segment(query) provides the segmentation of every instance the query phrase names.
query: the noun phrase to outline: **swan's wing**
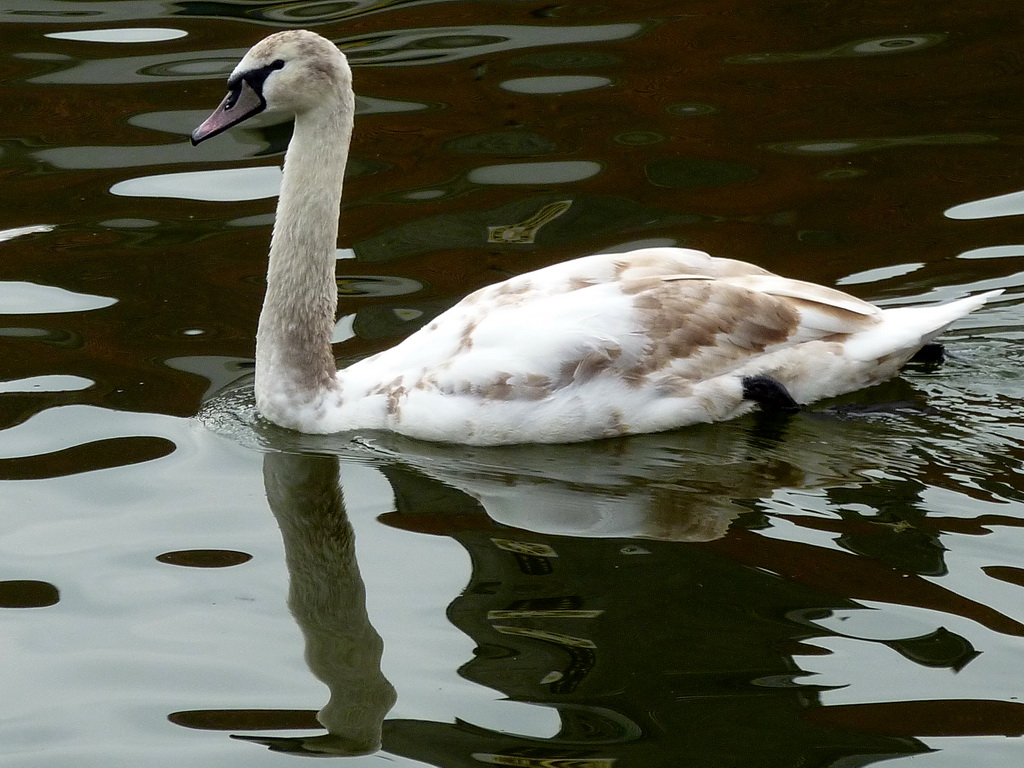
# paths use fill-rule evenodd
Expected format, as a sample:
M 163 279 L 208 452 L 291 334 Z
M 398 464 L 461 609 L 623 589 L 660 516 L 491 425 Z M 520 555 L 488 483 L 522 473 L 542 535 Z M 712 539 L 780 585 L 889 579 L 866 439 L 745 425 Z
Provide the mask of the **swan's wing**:
M 468 296 L 453 309 L 457 312 L 466 309 L 474 317 L 473 305 L 492 308 L 533 306 L 535 302 L 551 297 L 565 297 L 581 289 L 610 284 L 625 286 L 640 284 L 643 280 L 659 278 L 671 282 L 685 280 L 711 280 L 782 299 L 800 311 L 802 324 L 800 340 L 816 338 L 815 331 L 831 333 L 853 333 L 871 326 L 879 316 L 879 309 L 846 293 L 812 283 L 784 278 L 754 265 L 741 261 L 711 256 L 702 251 L 670 247 L 660 247 L 615 254 L 599 254 L 554 265 L 483 288 Z
M 769 273 L 722 276 L 721 281 L 727 284 L 781 299 L 783 303 L 799 311 L 801 316 L 801 333 L 796 336 L 801 340 L 816 338 L 816 332 L 850 334 L 865 330 L 876 324 L 881 318 L 881 310 L 875 306 L 843 292 L 816 284 L 782 277 Z M 690 275 L 676 275 L 662 278 L 667 281 L 671 281 L 706 278 Z
M 596 285 L 625 282 L 646 278 L 685 274 L 714 278 L 727 278 L 745 276 L 760 276 L 773 277 L 772 273 L 754 265 L 731 259 L 713 257 L 702 251 L 672 247 L 645 248 L 623 253 L 598 254 L 568 261 L 530 272 L 481 289 L 462 300 L 470 304 L 479 302 L 496 306 L 521 305 L 544 297 L 560 295 Z
M 702 251 L 670 247 L 641 249 L 612 256 L 619 271 L 619 279 L 627 281 L 649 277 L 659 277 L 684 274 L 697 275 L 712 278 L 731 278 L 743 276 L 774 276 L 772 273 L 758 266 L 742 261 L 719 257 L 713 257 Z
M 501 293 L 492 301 L 463 302 L 391 351 L 408 364 L 411 356 L 422 361 L 420 380 L 402 385 L 436 389 L 446 394 L 472 394 L 491 399 L 540 399 L 599 377 L 617 379 L 635 388 L 663 381 L 666 376 L 691 383 L 716 377 L 746 364 L 755 356 L 801 342 L 865 330 L 878 322 L 878 309 L 839 292 L 770 275 L 742 274 L 718 279 L 697 275 L 674 275 L 599 283 L 556 295 L 533 295 L 517 303 L 503 302 Z

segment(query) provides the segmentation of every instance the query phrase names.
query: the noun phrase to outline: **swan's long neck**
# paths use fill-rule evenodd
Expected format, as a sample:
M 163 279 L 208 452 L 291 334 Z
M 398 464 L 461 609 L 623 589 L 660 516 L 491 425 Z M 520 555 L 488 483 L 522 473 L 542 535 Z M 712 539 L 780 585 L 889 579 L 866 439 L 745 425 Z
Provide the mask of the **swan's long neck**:
M 256 397 L 261 412 L 275 422 L 293 427 L 291 414 L 307 407 L 316 407 L 326 394 L 336 389 L 336 368 L 330 344 L 337 305 L 335 257 L 342 186 L 353 122 L 354 96 L 349 89 L 322 106 L 297 116 L 293 136 L 286 154 L 283 177 L 269 257 L 266 296 L 259 322 L 256 350 Z

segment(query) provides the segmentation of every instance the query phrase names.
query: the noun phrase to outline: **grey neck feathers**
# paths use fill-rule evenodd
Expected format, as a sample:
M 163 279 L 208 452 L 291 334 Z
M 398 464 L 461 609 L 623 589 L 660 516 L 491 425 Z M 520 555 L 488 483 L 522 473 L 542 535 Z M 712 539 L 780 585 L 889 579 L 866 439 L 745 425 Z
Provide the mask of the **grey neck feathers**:
M 267 273 L 267 291 L 257 333 L 256 366 L 256 391 L 283 394 L 307 403 L 335 386 L 336 367 L 330 344 L 337 306 L 335 259 L 342 185 L 352 129 L 354 97 L 349 90 L 321 107 L 298 116 L 286 156 Z

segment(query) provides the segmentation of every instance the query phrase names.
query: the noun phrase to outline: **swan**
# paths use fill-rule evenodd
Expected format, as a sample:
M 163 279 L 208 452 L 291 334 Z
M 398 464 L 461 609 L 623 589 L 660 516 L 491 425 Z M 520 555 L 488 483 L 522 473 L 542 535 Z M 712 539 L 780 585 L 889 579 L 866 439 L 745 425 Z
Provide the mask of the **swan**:
M 354 116 L 354 98 L 348 61 L 332 42 L 310 31 L 292 30 L 269 35 L 248 51 L 228 79 L 228 95 L 191 136 L 196 145 L 267 109 L 294 115 L 294 132 L 287 151 L 269 255 L 266 293 L 257 331 L 255 393 L 259 414 L 279 426 L 310 434 L 379 429 L 427 440 L 478 445 L 573 442 L 672 429 L 733 418 L 757 408 L 781 411 L 867 387 L 889 378 L 953 322 L 1002 292 L 996 290 L 936 306 L 883 309 L 831 288 L 779 276 L 757 266 L 688 249 L 665 247 L 587 256 L 520 275 L 476 291 L 395 346 L 338 371 L 330 344 L 337 306 L 335 256 L 342 185 Z

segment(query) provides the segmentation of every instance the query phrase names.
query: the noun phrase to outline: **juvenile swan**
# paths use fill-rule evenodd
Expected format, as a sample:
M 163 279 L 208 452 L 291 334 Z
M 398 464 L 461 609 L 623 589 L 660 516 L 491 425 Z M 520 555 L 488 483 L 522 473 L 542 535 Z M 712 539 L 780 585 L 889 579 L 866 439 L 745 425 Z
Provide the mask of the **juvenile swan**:
M 280 426 L 308 433 L 331 433 L 356 429 L 385 429 L 422 439 L 482 445 L 569 442 L 664 430 L 736 417 L 757 407 L 787 409 L 869 386 L 893 376 L 919 349 L 955 321 L 1000 292 L 994 291 L 939 306 L 883 309 L 833 289 L 780 277 L 756 266 L 687 249 L 649 248 L 626 253 L 593 255 L 523 274 L 474 292 L 395 347 L 337 371 L 330 343 L 336 310 L 335 255 L 341 190 L 353 123 L 354 99 L 348 62 L 331 42 L 310 31 L 286 31 L 269 36 L 250 49 L 229 78 L 225 101 L 191 136 L 197 144 L 266 109 L 295 115 L 294 134 L 287 152 L 269 258 L 267 289 L 256 341 L 256 401 L 261 415 Z

